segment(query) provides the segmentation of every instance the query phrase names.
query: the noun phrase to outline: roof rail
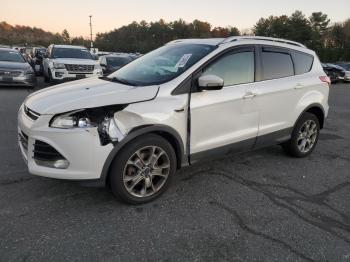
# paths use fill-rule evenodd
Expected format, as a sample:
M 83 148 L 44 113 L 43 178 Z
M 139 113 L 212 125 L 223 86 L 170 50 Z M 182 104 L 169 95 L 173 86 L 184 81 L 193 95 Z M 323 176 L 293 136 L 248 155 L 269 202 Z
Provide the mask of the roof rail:
M 284 39 L 268 37 L 258 36 L 231 36 L 233 37 L 228 37 L 226 38 L 221 42 L 217 45 L 220 45 L 236 41 L 243 40 L 258 40 L 275 42 L 287 44 L 296 46 L 304 48 L 308 48 L 306 46 L 300 43 L 293 41 Z

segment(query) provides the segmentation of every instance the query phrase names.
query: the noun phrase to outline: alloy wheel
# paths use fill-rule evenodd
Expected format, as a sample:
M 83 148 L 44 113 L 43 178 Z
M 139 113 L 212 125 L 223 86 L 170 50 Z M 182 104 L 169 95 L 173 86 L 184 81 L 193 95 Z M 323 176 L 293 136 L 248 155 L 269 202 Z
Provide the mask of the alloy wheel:
M 313 147 L 314 146 L 317 139 L 318 131 L 317 125 L 315 121 L 313 120 L 307 120 L 301 127 L 298 133 L 297 142 L 298 149 L 303 153 L 308 153 Z
M 167 180 L 170 173 L 170 161 L 169 157 L 165 151 L 161 148 L 157 146 L 147 146 L 136 151 L 128 160 L 125 165 L 123 175 L 123 179 L 124 185 L 127 191 L 133 196 L 141 198 L 151 196 L 158 192 L 164 185 Z

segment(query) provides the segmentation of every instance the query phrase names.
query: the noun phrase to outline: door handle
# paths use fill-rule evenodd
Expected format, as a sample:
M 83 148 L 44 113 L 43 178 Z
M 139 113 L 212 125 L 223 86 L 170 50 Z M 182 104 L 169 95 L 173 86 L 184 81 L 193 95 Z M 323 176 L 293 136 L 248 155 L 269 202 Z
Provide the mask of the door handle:
M 299 83 L 293 88 L 296 89 L 301 89 L 305 86 Z
M 255 98 L 253 97 L 257 96 L 257 94 L 252 92 L 247 92 L 243 97 L 243 99 L 246 99 Z

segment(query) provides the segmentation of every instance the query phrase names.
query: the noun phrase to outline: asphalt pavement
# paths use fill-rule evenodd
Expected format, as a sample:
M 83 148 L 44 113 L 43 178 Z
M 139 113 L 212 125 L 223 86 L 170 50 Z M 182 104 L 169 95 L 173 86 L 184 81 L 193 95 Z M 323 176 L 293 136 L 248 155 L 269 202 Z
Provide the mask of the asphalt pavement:
M 331 87 L 330 100 L 330 113 L 314 153 L 305 159 L 297 159 L 287 156 L 280 147 L 276 146 L 200 164 L 180 170 L 176 175 L 168 191 L 155 201 L 141 206 L 130 206 L 118 202 L 108 189 L 82 187 L 75 183 L 33 176 L 28 173 L 17 145 L 17 109 L 32 89 L 0 87 L 0 261 L 174 261 L 350 261 L 350 84 L 338 84 Z

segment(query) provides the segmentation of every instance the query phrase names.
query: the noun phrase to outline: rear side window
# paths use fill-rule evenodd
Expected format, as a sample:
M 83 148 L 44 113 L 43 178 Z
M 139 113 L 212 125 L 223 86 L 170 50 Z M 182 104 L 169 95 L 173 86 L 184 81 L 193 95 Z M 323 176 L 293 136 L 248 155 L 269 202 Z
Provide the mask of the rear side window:
M 290 76 L 294 75 L 294 69 L 293 62 L 291 56 L 287 53 L 268 51 L 264 51 L 264 49 L 262 53 L 263 71 L 263 80 L 267 80 L 281 78 Z
M 297 75 L 306 73 L 310 71 L 312 67 L 314 58 L 313 57 L 313 56 L 300 52 L 294 51 L 291 52 L 294 63 L 295 69 L 295 74 Z

